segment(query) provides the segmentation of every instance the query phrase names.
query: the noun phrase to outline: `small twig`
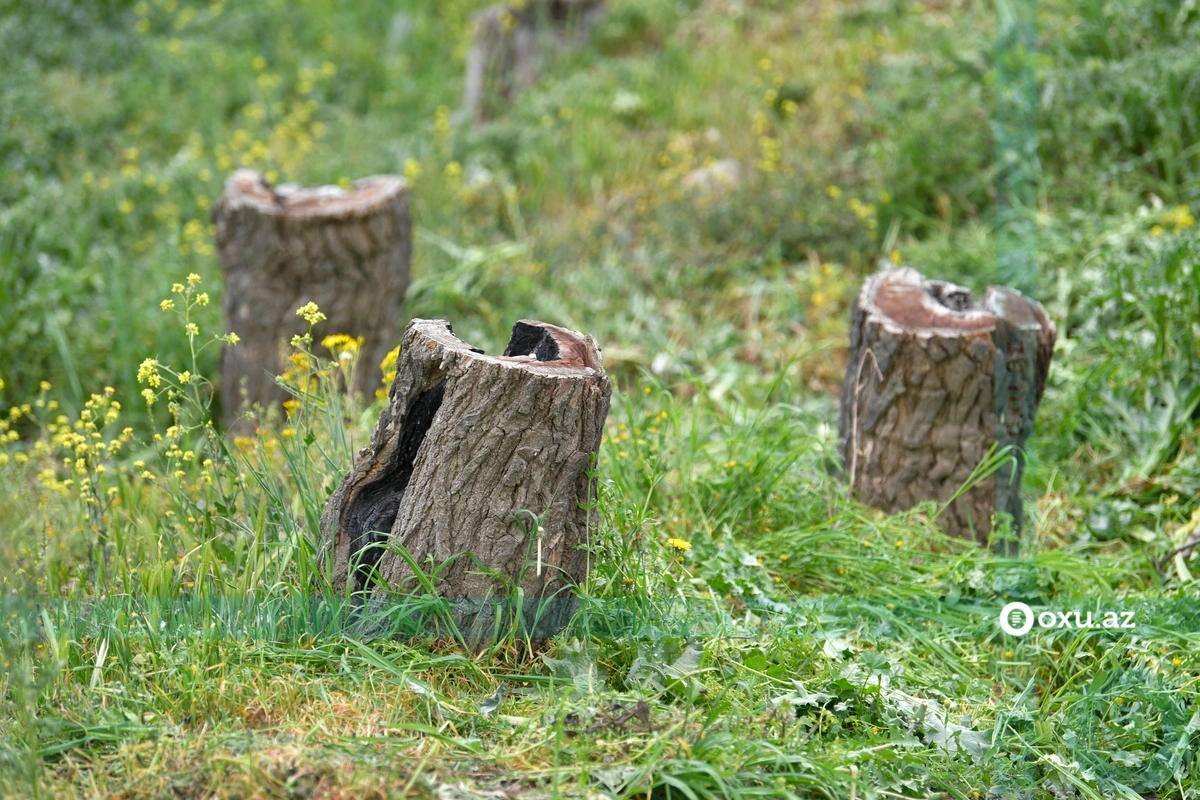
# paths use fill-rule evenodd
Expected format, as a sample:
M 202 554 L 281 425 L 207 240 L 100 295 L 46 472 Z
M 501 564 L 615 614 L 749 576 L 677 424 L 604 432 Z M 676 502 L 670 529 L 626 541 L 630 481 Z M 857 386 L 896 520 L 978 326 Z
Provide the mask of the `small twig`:
M 1200 545 L 1200 530 L 1190 535 L 1184 543 L 1168 552 L 1161 560 L 1156 562 L 1155 566 L 1161 578 L 1166 578 L 1166 565 L 1178 555 L 1182 553 L 1185 560 L 1190 557 L 1195 548 Z
M 860 359 L 857 369 L 851 411 L 850 458 L 849 484 L 852 491 L 854 490 L 858 450 L 858 416 L 859 394 L 862 387 L 861 378 L 867 356 L 870 356 L 878 380 L 882 382 L 883 378 L 873 351 L 867 347 Z

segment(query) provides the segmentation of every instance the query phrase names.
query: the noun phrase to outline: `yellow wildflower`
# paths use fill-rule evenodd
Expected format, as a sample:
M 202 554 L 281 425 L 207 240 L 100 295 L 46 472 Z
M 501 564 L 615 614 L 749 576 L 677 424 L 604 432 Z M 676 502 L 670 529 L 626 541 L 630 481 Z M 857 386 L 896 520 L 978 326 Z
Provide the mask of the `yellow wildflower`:
M 1166 224 L 1171 225 L 1176 233 L 1195 224 L 1195 219 L 1187 205 L 1178 205 L 1163 215 L 1162 221 Z
M 150 387 L 157 388 L 160 384 L 161 379 L 158 370 L 158 364 L 156 359 L 148 358 L 143 361 L 139 367 L 137 375 L 137 379 L 139 383 L 147 382 Z
M 344 334 L 336 334 L 325 337 L 322 341 L 322 346 L 329 350 L 336 355 L 340 355 L 343 353 L 357 354 L 364 340 L 362 337 L 355 338 Z
M 310 325 L 314 325 L 327 318 L 319 309 L 316 303 L 311 301 L 295 311 L 297 315 L 303 317 Z
M 680 551 L 687 551 L 693 548 L 692 547 L 691 543 L 682 539 L 673 537 L 667 540 L 668 545 Z

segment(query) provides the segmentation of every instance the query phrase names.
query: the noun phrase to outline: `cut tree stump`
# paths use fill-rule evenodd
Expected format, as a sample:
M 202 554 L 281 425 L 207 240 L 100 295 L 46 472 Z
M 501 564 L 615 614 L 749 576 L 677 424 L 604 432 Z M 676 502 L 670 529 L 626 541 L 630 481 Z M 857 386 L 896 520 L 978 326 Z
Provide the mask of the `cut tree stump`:
M 436 592 L 450 601 L 455 622 L 467 638 L 484 639 L 491 635 L 496 602 L 507 602 L 517 585 L 524 591 L 526 623 L 541 615 L 536 626 L 538 638 L 547 638 L 566 624 L 574 610 L 572 587 L 583 582 L 589 569 L 588 528 L 595 520 L 596 481 L 591 475 L 612 390 L 593 337 L 540 322 L 518 321 L 503 356 L 487 356 L 455 337 L 447 321 L 416 319 L 405 332 L 389 400 L 366 447 L 330 499 L 321 520 L 322 556 L 336 590 L 373 598 L 389 592 L 404 595 L 422 590 L 415 573 L 392 544 L 402 546 L 424 573 L 435 575 Z
M 308 327 L 295 311 L 311 301 L 327 316 L 323 331 L 363 337 L 353 390 L 370 399 L 379 381 L 378 365 L 395 345 L 402 306 L 408 284 L 412 242 L 408 200 L 403 178 L 379 175 L 357 181 L 349 192 L 336 186 L 304 188 L 288 184 L 273 188 L 256 171 L 238 170 L 228 180 L 223 194 L 213 208 L 218 255 L 225 275 L 224 306 L 226 330 L 237 334 L 241 342 L 225 349 L 222 358 L 221 399 L 226 430 L 247 430 L 242 415 L 257 404 L 269 409 L 287 398 L 274 379 L 284 370 L 284 346 Z
M 463 114 L 474 124 L 485 122 L 505 112 L 520 93 L 527 89 L 537 80 L 547 53 L 579 48 L 586 44 L 605 10 L 605 0 L 526 0 L 522 3 L 495 5 L 472 16 L 473 43 L 467 59 L 463 106 Z
M 891 267 L 870 277 L 853 304 L 848 365 L 840 400 L 840 435 L 843 461 L 853 493 L 869 504 L 888 512 L 906 510 L 923 501 L 949 502 L 977 469 L 994 443 L 1001 448 L 1013 445 L 1016 458 L 952 502 L 938 520 L 947 533 L 987 544 L 996 511 L 1011 514 L 1017 533 L 1023 522 L 1020 492 L 1024 463 L 1023 451 L 1043 391 L 1057 331 L 1042 306 L 1011 289 L 993 286 L 978 303 L 968 289 L 941 281 L 926 280 L 915 269 Z

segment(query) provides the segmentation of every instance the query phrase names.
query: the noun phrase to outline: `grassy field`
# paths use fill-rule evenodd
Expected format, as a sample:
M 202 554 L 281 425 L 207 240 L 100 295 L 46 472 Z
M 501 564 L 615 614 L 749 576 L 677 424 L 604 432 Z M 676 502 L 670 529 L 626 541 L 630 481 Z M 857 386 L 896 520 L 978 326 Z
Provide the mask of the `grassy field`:
M 836 469 L 836 392 L 843 376 L 850 296 L 882 257 L 980 288 L 996 275 L 995 8 L 963 0 L 617 0 L 587 49 L 559 57 L 505 117 L 474 131 L 456 120 L 473 0 L 0 1 L 0 795 L 15 797 L 549 797 L 1200 798 L 1200 564 L 1170 553 L 1200 525 L 1200 144 L 1200 9 L 1176 0 L 1044 0 L 1038 7 L 1037 295 L 1058 323 L 1059 339 L 1026 478 L 1027 531 L 1020 558 L 1003 558 L 940 534 L 934 505 L 887 517 L 849 499 Z M 338 183 L 383 171 L 407 176 L 417 236 L 406 315 L 449 318 L 462 338 L 495 353 L 515 320 L 530 316 L 594 334 L 617 389 L 601 454 L 594 567 L 577 620 L 544 655 L 531 655 L 514 632 L 478 655 L 405 620 L 370 636 L 337 601 L 314 602 L 316 518 L 379 413 L 338 396 L 335 353 L 317 343 L 295 365 L 322 388 L 255 439 L 229 443 L 207 425 L 224 330 L 209 208 L 239 164 L 281 182 Z M 1117 612 L 1136 626 L 1003 635 L 998 611 L 1010 599 L 1057 611 Z M 720 158 L 740 164 L 739 184 L 713 196 L 687 190 L 685 175 Z

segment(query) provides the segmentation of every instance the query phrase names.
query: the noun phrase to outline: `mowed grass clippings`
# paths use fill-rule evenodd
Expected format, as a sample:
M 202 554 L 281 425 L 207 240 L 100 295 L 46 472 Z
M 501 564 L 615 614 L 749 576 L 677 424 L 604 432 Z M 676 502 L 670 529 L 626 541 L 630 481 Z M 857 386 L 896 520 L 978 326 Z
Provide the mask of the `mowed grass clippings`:
M 994 9 L 969 3 L 763 3 L 615 0 L 588 48 L 556 57 L 506 115 L 474 131 L 456 118 L 472 13 L 484 3 L 154 2 L 17 6 L 0 21 L 0 418 L 0 626 L 0 795 L 18 797 L 1191 797 L 1199 790 L 1197 563 L 1182 549 L 1200 520 L 1197 180 L 1199 14 L 1184 2 L 1039 4 L 1039 298 L 1055 318 L 1060 338 L 1030 452 L 1021 558 L 1003 558 L 938 532 L 936 503 L 888 517 L 848 499 L 837 462 L 837 417 L 850 299 L 881 257 L 981 289 L 994 275 Z M 211 426 L 221 347 L 238 345 L 220 323 L 220 282 L 208 213 L 231 169 L 258 168 L 271 182 L 338 183 L 381 172 L 406 176 L 417 234 L 408 315 L 450 318 L 463 338 L 496 353 L 515 319 L 539 318 L 595 334 L 617 388 L 601 452 L 591 575 L 573 625 L 553 642 L 533 644 L 515 624 L 481 648 L 463 648 L 436 597 L 403 598 L 383 622 L 364 620 L 352 600 L 329 592 L 315 555 L 319 514 L 380 411 L 341 394 L 348 369 L 378 370 L 311 308 L 283 379 L 295 398 L 257 436 L 229 441 Z M 999 629 L 1000 608 L 1017 600 L 1055 620 L 1017 638 Z M 1111 612 L 1136 627 L 1060 627 L 1075 614 L 1101 621 Z M 734 182 L 697 178 L 720 161 L 738 164 Z

